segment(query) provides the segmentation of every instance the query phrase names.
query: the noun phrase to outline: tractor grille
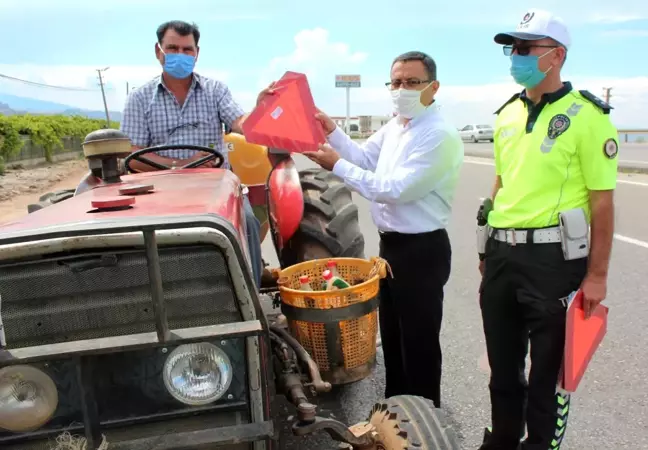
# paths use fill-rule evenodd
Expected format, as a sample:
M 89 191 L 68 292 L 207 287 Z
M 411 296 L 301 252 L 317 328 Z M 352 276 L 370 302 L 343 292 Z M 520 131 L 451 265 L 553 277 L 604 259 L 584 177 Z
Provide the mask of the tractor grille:
M 156 331 L 145 249 L 124 249 L 104 251 L 79 252 L 43 257 L 31 260 L 0 264 L 0 279 L 1 311 L 8 349 L 71 341 Z M 184 328 L 237 322 L 242 320 L 225 257 L 218 247 L 207 245 L 159 247 L 159 256 L 165 304 L 170 328 Z
M 84 426 L 93 426 L 114 445 L 120 441 L 160 435 L 162 441 L 167 434 L 216 428 L 249 423 L 247 372 L 245 356 L 245 338 L 219 338 L 205 341 L 218 346 L 227 354 L 232 364 L 233 380 L 225 396 L 210 405 L 199 407 L 186 406 L 171 397 L 164 385 L 162 374 L 166 359 L 175 346 L 168 346 L 166 353 L 160 348 L 153 348 L 77 358 L 63 358 L 29 364 L 40 369 L 52 378 L 58 391 L 58 406 L 54 415 L 49 422 L 39 429 L 25 433 L 16 433 L 0 430 L 0 448 L 49 450 L 55 447 L 56 437 L 66 431 L 76 436 L 88 436 Z

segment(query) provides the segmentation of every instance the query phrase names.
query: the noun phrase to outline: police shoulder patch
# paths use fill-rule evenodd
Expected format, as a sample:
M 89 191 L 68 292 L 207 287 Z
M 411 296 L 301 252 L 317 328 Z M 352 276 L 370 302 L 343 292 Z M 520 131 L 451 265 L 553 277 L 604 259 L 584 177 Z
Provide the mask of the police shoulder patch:
M 613 159 L 617 156 L 618 152 L 618 145 L 615 139 L 611 138 L 607 140 L 606 140 L 604 144 L 603 149 L 605 156 L 609 159 Z
M 493 113 L 496 115 L 498 115 L 505 107 L 519 98 L 520 98 L 521 93 L 516 93 L 508 100 L 497 110 Z
M 564 114 L 556 114 L 551 120 L 548 127 L 547 135 L 549 139 L 553 140 L 565 132 L 570 126 L 571 122 L 568 116 Z
M 609 104 L 594 95 L 590 92 L 586 90 L 580 90 L 579 93 L 587 100 L 602 110 L 605 114 L 609 114 L 612 108 Z

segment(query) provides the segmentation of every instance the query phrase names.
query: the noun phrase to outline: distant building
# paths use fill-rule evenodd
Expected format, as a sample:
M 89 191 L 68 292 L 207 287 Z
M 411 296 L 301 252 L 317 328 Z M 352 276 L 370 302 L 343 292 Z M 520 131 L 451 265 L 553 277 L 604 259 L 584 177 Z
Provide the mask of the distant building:
M 370 135 L 376 132 L 392 118 L 392 116 L 356 116 L 350 117 L 349 124 L 349 130 L 346 131 L 350 134 Z M 341 128 L 344 129 L 346 117 L 335 116 L 330 118 Z
M 374 133 L 383 126 L 389 122 L 392 118 L 392 116 L 360 116 L 359 118 L 360 132 L 363 134 L 370 134 Z
M 359 126 L 360 126 L 358 117 L 349 117 L 349 130 L 347 130 L 347 133 L 359 132 Z M 346 129 L 345 128 L 346 117 L 335 116 L 330 118 L 336 123 L 336 125 L 342 129 Z

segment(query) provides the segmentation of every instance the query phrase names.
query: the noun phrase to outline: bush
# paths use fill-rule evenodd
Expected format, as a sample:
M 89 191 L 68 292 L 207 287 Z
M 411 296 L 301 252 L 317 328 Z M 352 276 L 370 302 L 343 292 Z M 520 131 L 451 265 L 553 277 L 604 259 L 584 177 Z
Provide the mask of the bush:
M 43 147 L 47 161 L 51 163 L 53 153 L 64 148 L 63 137 L 74 137 L 82 139 L 91 132 L 105 127 L 105 120 L 88 118 L 81 116 L 51 115 L 34 115 L 26 114 L 6 116 L 0 115 L 0 140 L 2 144 L 0 148 L 0 157 L 6 158 L 19 152 L 23 145 L 20 135 L 29 136 L 33 143 Z M 119 128 L 119 123 L 113 121 L 110 128 Z

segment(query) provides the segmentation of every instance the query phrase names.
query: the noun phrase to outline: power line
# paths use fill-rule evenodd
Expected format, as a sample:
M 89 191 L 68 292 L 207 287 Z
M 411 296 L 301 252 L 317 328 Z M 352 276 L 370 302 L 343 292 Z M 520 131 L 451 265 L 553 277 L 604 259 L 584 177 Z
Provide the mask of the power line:
M 100 90 L 96 89 L 79 88 L 71 87 L 67 87 L 51 85 L 35 82 L 14 77 L 2 74 L 0 74 L 0 78 L 2 78 L 14 81 L 20 82 L 25 84 L 54 89 L 70 91 L 98 92 Z
M 104 88 L 104 82 L 101 73 L 109 69 L 109 67 L 107 67 L 103 69 L 96 69 L 98 76 L 103 100 L 105 111 L 107 123 L 107 128 L 111 127 L 110 126 L 110 122 L 109 111 L 107 104 Z

